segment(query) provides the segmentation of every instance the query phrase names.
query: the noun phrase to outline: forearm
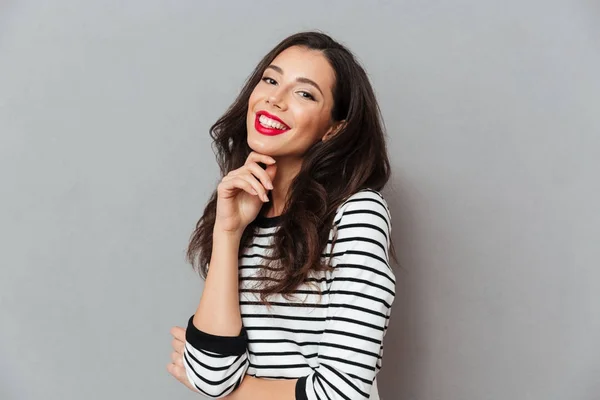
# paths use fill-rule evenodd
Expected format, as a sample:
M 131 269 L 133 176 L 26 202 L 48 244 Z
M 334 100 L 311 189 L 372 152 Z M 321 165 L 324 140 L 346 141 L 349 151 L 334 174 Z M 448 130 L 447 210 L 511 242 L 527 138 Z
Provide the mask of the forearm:
M 274 380 L 257 378 L 250 376 L 245 376 L 242 382 L 238 388 L 225 399 L 228 400 L 253 400 L 257 399 L 266 400 L 296 400 L 295 389 L 297 379 L 289 380 Z
M 241 233 L 233 233 L 224 231 L 215 226 L 213 233 L 213 247 L 207 275 L 201 299 L 192 323 L 200 330 L 209 334 L 221 336 L 236 336 L 240 334 L 242 324 L 239 303 L 238 278 L 238 255 L 241 237 Z

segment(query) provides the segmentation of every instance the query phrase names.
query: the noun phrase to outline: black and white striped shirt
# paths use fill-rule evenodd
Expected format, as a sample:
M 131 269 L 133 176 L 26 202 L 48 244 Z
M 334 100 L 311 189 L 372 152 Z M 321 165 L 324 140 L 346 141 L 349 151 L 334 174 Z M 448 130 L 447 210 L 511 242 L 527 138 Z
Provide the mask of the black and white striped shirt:
M 189 381 L 202 393 L 213 398 L 223 397 L 235 390 L 246 374 L 262 378 L 279 379 L 299 379 L 296 388 L 296 400 L 368 399 L 376 388 L 373 383 L 382 365 L 383 343 L 395 294 L 395 278 L 389 263 L 389 247 L 391 231 L 391 221 L 387 203 L 379 192 L 365 188 L 354 194 L 338 208 L 323 259 L 331 257 L 333 271 L 314 273 L 287 301 L 281 294 L 270 297 L 270 306 L 264 306 L 252 289 L 261 278 L 257 274 L 267 253 L 280 217 L 267 218 L 259 216 L 253 223 L 257 228 L 249 245 L 245 247 L 239 260 L 240 288 L 240 304 L 243 326 L 241 334 L 237 337 L 220 337 L 201 332 L 189 321 L 186 336 L 184 363 Z M 332 249 L 330 243 L 337 228 L 337 239 Z

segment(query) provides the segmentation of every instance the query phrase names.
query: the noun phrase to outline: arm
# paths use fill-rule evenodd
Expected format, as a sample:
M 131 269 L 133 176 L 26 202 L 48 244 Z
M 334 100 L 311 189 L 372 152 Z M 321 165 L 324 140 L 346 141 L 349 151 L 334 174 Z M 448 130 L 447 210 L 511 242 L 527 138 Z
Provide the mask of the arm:
M 184 352 L 184 364 L 189 382 L 204 395 L 215 398 L 222 397 L 230 393 L 240 384 L 248 367 L 247 338 L 242 328 L 239 304 L 238 283 L 238 252 L 241 234 L 223 231 L 216 224 L 213 233 L 213 246 L 210 264 L 199 306 L 194 316 L 190 319 L 186 333 L 186 344 Z
M 242 323 L 239 305 L 238 278 L 238 255 L 241 237 L 241 233 L 224 231 L 215 225 L 213 232 L 213 245 L 210 263 L 204 287 L 199 305 L 193 319 L 194 326 L 202 331 L 213 335 L 224 336 L 236 336 L 240 334 Z
M 209 397 L 218 398 L 228 395 L 239 386 L 244 377 L 248 367 L 247 337 L 243 328 L 239 304 L 238 271 L 238 261 L 240 241 L 245 229 L 255 218 L 268 198 L 266 187 L 273 189 L 272 182 L 276 172 L 275 160 L 267 155 L 251 152 L 243 166 L 230 172 L 223 177 L 217 188 L 216 216 L 213 231 L 211 255 L 204 288 L 198 308 L 194 316 L 189 320 L 181 362 L 189 385 Z M 179 373 L 178 365 L 169 369 Z M 259 162 L 267 165 L 266 169 L 260 167 Z

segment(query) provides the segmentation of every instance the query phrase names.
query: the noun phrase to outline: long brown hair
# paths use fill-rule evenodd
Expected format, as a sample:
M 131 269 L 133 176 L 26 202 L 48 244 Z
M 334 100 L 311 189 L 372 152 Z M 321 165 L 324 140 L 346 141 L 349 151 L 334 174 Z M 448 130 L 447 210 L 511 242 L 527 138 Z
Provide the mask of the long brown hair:
M 374 91 L 364 70 L 348 49 L 322 32 L 301 32 L 284 39 L 263 58 L 247 80 L 238 97 L 225 113 L 209 130 L 222 176 L 243 165 L 251 150 L 247 143 L 246 119 L 250 94 L 260 80 L 264 71 L 281 52 L 294 45 L 320 51 L 327 58 L 335 73 L 332 116 L 333 121 L 346 121 L 341 131 L 325 142 L 319 141 L 308 150 L 304 157 L 301 169 L 291 184 L 279 226 L 274 236 L 271 257 L 277 266 L 265 266 L 265 270 L 277 270 L 279 279 L 259 289 L 262 300 L 275 293 L 288 294 L 305 281 L 311 271 L 322 271 L 330 267 L 321 263 L 322 252 L 326 247 L 336 209 L 346 199 L 359 190 L 366 188 L 380 191 L 390 178 L 390 166 L 386 148 L 384 128 Z M 205 279 L 212 249 L 212 233 L 216 217 L 217 193 L 215 189 L 192 236 L 187 253 L 188 260 Z M 243 233 L 240 245 L 240 254 L 251 238 L 254 228 L 251 223 Z M 270 204 L 266 203 L 260 213 Z

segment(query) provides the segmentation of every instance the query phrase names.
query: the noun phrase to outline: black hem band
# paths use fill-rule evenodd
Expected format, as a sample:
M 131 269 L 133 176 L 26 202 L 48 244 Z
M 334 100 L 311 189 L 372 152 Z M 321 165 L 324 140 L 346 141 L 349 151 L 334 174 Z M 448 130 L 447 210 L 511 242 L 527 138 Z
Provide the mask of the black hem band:
M 212 352 L 225 356 L 238 356 L 244 354 L 247 349 L 247 335 L 243 326 L 239 336 L 229 337 L 231 336 L 219 336 L 206 333 L 196 328 L 193 324 L 193 316 L 189 319 L 186 334 L 186 341 L 188 342 L 195 348 Z
M 298 379 L 295 387 L 295 396 L 296 400 L 308 400 L 306 393 L 306 381 L 307 377 L 303 377 Z

